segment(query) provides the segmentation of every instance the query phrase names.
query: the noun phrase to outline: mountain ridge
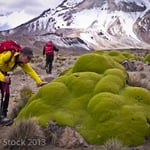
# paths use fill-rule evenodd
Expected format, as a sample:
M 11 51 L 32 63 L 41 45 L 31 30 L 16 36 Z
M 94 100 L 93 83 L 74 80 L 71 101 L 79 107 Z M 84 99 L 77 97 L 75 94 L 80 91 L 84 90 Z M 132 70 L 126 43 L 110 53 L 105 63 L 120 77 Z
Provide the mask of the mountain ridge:
M 44 42 L 50 40 L 54 41 L 54 42 L 58 47 L 73 48 L 81 48 L 86 50 L 97 49 L 101 49 L 140 48 L 149 49 L 150 47 L 150 10 L 150 1 L 142 0 L 128 0 L 124 1 L 118 0 L 106 0 L 102 1 L 96 0 L 91 1 L 89 0 L 65 0 L 54 9 L 49 8 L 49 9 L 44 11 L 37 17 L 13 29 L 5 31 L 0 31 L 1 39 L 12 37 L 22 37 L 20 36 L 32 37 L 34 42 L 40 41 Z

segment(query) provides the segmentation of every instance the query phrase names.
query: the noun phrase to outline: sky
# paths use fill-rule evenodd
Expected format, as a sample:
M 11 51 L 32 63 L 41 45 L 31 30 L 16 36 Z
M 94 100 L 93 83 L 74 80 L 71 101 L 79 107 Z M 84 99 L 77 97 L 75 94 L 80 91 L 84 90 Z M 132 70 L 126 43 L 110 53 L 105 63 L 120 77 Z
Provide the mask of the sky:
M 18 26 L 34 18 L 39 16 L 42 12 L 50 8 L 54 8 L 59 5 L 62 1 L 63 0 L 0 0 L 0 31 L 10 29 Z

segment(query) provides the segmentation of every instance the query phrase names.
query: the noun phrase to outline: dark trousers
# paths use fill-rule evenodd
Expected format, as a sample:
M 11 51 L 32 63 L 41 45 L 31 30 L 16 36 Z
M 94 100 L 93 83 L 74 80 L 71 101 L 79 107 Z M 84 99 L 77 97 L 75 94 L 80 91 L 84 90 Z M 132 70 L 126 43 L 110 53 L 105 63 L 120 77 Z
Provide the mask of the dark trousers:
M 9 102 L 10 94 L 9 84 L 4 82 L 1 82 L 0 80 L 0 84 L 1 96 L 1 102 L 0 115 L 3 115 L 5 118 L 7 116 L 8 106 Z
M 46 66 L 45 64 L 46 71 L 47 73 L 51 73 L 52 69 L 52 66 L 54 58 L 54 54 L 50 55 L 46 55 Z

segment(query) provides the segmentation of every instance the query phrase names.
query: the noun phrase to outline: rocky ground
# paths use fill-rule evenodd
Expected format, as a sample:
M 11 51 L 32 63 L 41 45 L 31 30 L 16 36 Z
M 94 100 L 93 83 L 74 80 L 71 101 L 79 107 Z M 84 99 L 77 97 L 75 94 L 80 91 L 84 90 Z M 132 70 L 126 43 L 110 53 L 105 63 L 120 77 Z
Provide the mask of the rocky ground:
M 80 55 L 66 55 L 68 56 L 62 55 L 55 55 L 55 59 L 54 61 L 52 74 L 48 74 L 46 73 L 44 68 L 45 62 L 44 58 L 42 57 L 37 56 L 32 64 L 32 65 L 41 77 L 44 80 L 49 82 L 58 76 L 59 76 L 60 72 L 64 69 L 71 65 L 79 56 Z M 40 86 L 39 88 L 34 81 L 28 76 L 22 72 L 22 70 L 18 68 L 11 76 L 12 81 L 11 86 L 11 95 L 9 108 L 9 112 L 8 116 L 11 117 L 13 109 L 16 105 L 20 96 L 20 90 L 24 88 L 25 87 L 27 87 L 31 89 L 33 93 L 35 93 L 39 90 Z M 128 82 L 132 85 L 138 86 L 142 86 L 150 90 L 150 75 L 149 77 L 150 70 L 150 66 L 148 63 L 144 64 L 142 62 L 138 61 L 134 61 L 134 70 L 131 70 L 131 68 L 127 68 L 129 75 L 130 81 Z M 86 147 L 82 146 L 77 148 L 72 148 L 72 150 L 107 150 L 102 146 L 98 146 L 86 145 Z M 150 140 L 149 140 L 144 144 L 136 147 L 124 148 L 124 149 L 125 150 L 150 150 Z M 6 136 L 6 132 L 11 126 L 6 127 L 2 126 L 0 128 L 0 143 Z M 46 145 L 39 149 L 42 150 L 51 150 L 49 149 L 58 150 L 65 150 L 68 148 L 61 148 L 50 145 Z M 142 57 L 145 55 L 139 51 L 138 52 L 137 50 L 136 55 L 140 55 Z M 110 149 L 111 150 L 123 150 L 123 149 Z M 0 150 L 2 149 L 3 150 L 2 146 L 0 146 Z M 145 53 L 147 54 L 147 50 Z

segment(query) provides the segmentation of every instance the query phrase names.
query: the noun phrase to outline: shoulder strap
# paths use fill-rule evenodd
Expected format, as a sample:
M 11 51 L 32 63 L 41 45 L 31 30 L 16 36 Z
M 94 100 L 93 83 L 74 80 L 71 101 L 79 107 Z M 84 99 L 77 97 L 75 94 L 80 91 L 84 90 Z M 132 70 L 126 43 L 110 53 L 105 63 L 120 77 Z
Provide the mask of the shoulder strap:
M 11 60 L 15 53 L 15 50 L 12 50 L 11 52 L 11 56 L 10 57 L 6 62 L 7 65 Z

